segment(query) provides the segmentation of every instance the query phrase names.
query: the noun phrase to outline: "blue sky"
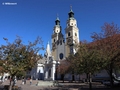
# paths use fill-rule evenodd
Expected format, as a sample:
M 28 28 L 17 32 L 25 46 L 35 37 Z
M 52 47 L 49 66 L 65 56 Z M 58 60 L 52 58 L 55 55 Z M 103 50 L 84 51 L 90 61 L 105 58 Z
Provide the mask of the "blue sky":
M 59 14 L 59 18 L 61 22 L 62 29 L 63 35 L 65 32 L 66 22 L 68 18 L 68 13 L 70 10 L 70 5 L 72 5 L 72 9 L 75 14 L 74 16 L 75 16 L 79 30 L 80 34 L 80 40 L 83 40 L 92 41 L 91 36 L 93 32 L 100 32 L 101 30 L 101 26 L 103 26 L 105 22 L 111 23 L 113 22 L 119 26 L 120 28 L 120 0 L 0 0 L 0 45 L 3 44 L 5 44 L 5 40 L 4 42 L 3 38 L 4 37 L 8 38 L 10 42 L 13 42 L 15 40 L 16 36 L 17 35 L 21 37 L 24 43 L 26 43 L 29 41 L 34 41 L 38 35 L 39 36 L 42 37 L 43 43 L 45 48 L 48 41 L 51 42 L 51 36 L 53 32 L 53 28 L 55 24 L 56 16 L 57 18 L 57 13 Z M 13 3 L 15 4 L 13 5 L 5 5 L 6 2 Z M 44 52 L 39 52 L 42 53 Z

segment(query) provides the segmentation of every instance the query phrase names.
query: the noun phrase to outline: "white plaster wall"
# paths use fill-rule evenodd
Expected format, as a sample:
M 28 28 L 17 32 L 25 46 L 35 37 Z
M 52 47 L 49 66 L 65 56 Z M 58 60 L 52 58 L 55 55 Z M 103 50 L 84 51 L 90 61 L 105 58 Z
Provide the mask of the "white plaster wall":
M 59 44 L 57 47 L 57 60 L 60 60 L 59 55 L 61 53 L 63 53 L 63 60 L 65 57 L 65 42 L 64 44 L 62 40 L 62 45 Z
M 30 73 L 30 74 L 33 79 L 33 76 L 35 80 L 37 78 L 37 74 L 36 70 L 37 72 L 37 67 L 35 65 L 34 69 L 33 67 Z
M 37 73 L 41 72 L 39 73 L 44 73 L 43 66 L 43 64 L 38 64 L 37 71 Z
M 108 72 L 107 74 L 106 70 L 102 70 L 99 72 L 94 74 L 94 77 L 109 77 Z
M 73 36 L 73 40 L 77 40 L 78 44 L 79 42 L 79 31 L 77 27 L 73 27 L 73 31 L 72 36 Z M 75 36 L 75 32 L 77 35 L 78 36 Z

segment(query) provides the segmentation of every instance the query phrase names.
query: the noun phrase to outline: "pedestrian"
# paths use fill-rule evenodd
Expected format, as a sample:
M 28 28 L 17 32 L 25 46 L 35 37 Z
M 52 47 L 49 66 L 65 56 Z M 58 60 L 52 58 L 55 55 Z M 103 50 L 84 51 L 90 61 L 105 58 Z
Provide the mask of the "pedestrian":
M 11 86 L 12 78 L 12 77 L 10 77 L 10 84 Z
M 22 85 L 24 85 L 24 77 L 22 80 Z
M 24 84 L 26 84 L 26 78 L 24 78 Z
M 13 80 L 13 85 L 15 86 L 17 82 L 17 80 L 16 75 Z
M 30 86 L 32 83 L 32 77 L 30 80 Z

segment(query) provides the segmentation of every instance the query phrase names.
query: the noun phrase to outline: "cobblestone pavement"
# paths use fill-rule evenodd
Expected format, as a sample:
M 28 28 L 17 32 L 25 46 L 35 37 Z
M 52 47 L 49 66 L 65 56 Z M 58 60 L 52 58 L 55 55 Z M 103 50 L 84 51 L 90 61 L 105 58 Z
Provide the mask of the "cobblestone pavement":
M 64 83 L 60 82 L 60 84 L 64 85 L 61 87 L 45 86 L 47 87 L 43 86 L 37 86 L 37 82 L 39 82 L 37 80 L 33 80 L 31 85 L 30 86 L 30 81 L 28 80 L 27 79 L 26 84 L 22 85 L 22 81 L 20 80 L 17 81 L 17 86 L 22 88 L 22 90 L 90 90 L 88 88 L 88 84 L 82 83 L 72 83 L 66 82 Z M 93 83 L 94 88 L 91 90 L 120 90 L 120 88 L 112 89 L 109 88 L 104 86 L 105 85 L 103 85 L 99 83 Z M 6 81 L 0 85 L 1 89 L 0 87 L 0 90 L 4 90 L 2 89 L 4 85 L 9 85 L 9 80 Z
M 45 86 L 47 87 L 43 86 L 37 86 L 37 82 L 39 82 L 37 80 L 33 80 L 31 85 L 30 86 L 30 81 L 28 80 L 27 79 L 26 84 L 22 85 L 22 80 L 18 80 L 17 82 L 17 86 L 22 88 L 22 90 L 78 90 L 78 87 L 71 87 L 67 86 L 70 85 L 70 86 L 75 84 L 76 85 L 80 85 L 76 83 L 65 83 L 67 82 L 63 83 L 59 83 L 61 84 L 65 87 L 57 87 Z M 8 79 L 7 81 L 6 81 L 3 83 L 2 83 L 1 87 L 2 89 L 4 85 L 9 85 L 10 83 Z M 2 90 L 1 88 L 0 90 Z
M 17 82 L 17 86 L 22 88 L 22 90 L 39 90 L 44 88 L 42 87 L 36 86 L 37 82 L 36 80 L 33 80 L 31 86 L 29 80 L 26 81 L 26 84 L 23 85 L 22 82 L 22 80 L 18 80 Z M 8 80 L 3 83 L 2 82 L 3 87 L 5 85 L 9 85 L 10 82 Z
M 22 88 L 22 90 L 62 90 L 60 88 L 62 87 L 57 88 L 59 87 L 48 86 L 44 87 L 46 86 L 37 86 L 37 82 L 39 82 L 37 80 L 33 80 L 31 85 L 30 86 L 30 81 L 28 80 L 27 79 L 26 84 L 22 85 L 22 81 L 20 80 L 17 81 L 17 86 Z M 2 83 L 1 87 L 3 87 L 5 85 L 9 85 L 10 81 L 9 83 L 9 80 L 5 81 L 4 83 Z M 74 88 L 70 88 L 69 90 L 77 90 L 79 89 Z M 67 88 L 63 90 L 67 90 L 69 89 Z M 1 88 L 0 90 L 2 90 Z M 64 88 L 65 88 L 65 87 L 64 86 Z

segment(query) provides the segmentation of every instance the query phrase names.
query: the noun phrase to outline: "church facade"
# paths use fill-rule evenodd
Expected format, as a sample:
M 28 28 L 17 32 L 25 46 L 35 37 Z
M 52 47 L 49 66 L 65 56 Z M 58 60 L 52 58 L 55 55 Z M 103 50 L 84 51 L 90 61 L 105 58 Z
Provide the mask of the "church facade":
M 31 75 L 34 79 L 45 80 L 54 80 L 58 78 L 60 78 L 60 76 L 55 76 L 57 75 L 56 72 L 56 67 L 60 64 L 60 60 L 65 60 L 69 55 L 70 53 L 75 54 L 77 50 L 75 46 L 78 42 L 79 44 L 79 30 L 77 26 L 77 21 L 74 17 L 74 13 L 71 8 L 71 10 L 68 14 L 68 19 L 66 24 L 65 33 L 65 39 L 64 36 L 62 33 L 62 29 L 60 23 L 60 21 L 58 17 L 57 18 L 55 21 L 55 24 L 53 28 L 53 34 L 51 35 L 52 43 L 52 48 L 51 50 L 50 45 L 48 42 L 46 49 L 46 51 L 43 58 L 39 60 L 38 61 L 35 68 L 33 68 L 32 72 L 31 70 Z M 69 75 L 68 76 L 69 78 Z
M 55 27 L 54 25 L 53 33 L 51 39 L 52 37 L 52 55 L 53 55 L 55 60 L 62 60 L 69 56 L 70 53 L 76 53 L 76 48 L 73 46 L 78 43 L 79 43 L 79 30 L 77 26 L 77 22 L 75 18 L 74 19 L 74 14 L 72 10 L 72 8 L 68 14 L 69 18 L 68 16 L 67 24 L 65 30 L 65 39 L 64 36 L 62 33 L 62 30 L 60 25 L 60 21 L 58 17 L 57 18 L 55 22 Z

